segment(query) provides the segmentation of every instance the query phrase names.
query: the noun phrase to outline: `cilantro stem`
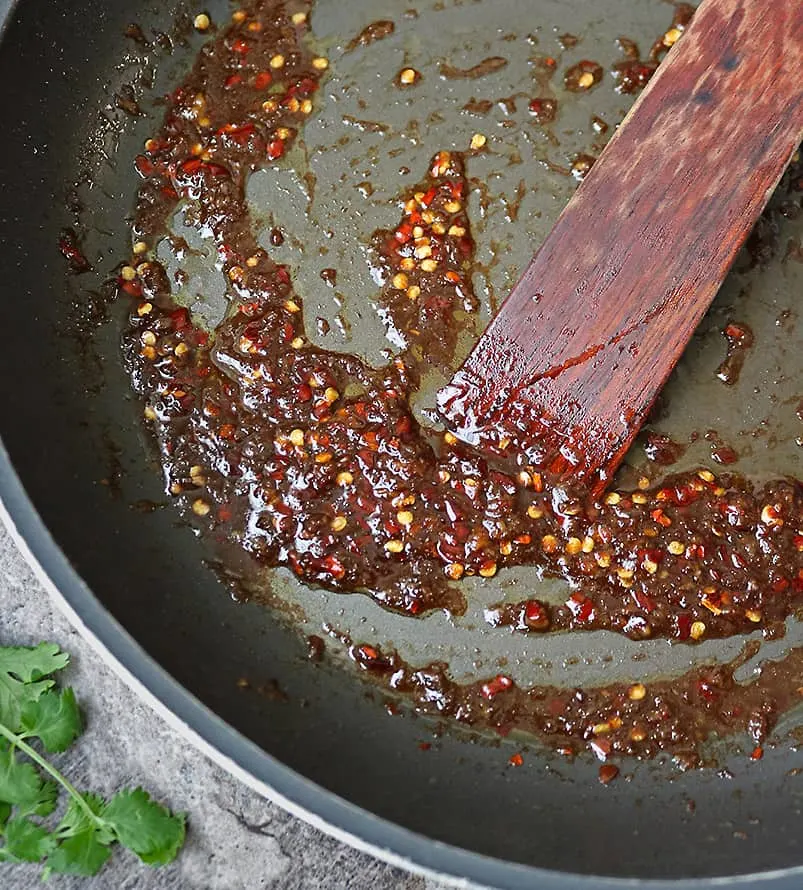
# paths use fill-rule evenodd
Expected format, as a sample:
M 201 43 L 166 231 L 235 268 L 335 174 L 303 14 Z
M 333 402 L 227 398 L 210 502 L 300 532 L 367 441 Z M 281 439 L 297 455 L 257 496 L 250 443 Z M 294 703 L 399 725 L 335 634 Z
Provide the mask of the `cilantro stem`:
M 4 737 L 15 747 L 25 754 L 67 791 L 70 796 L 74 799 L 90 821 L 90 823 L 99 827 L 103 825 L 103 821 L 95 814 L 86 802 L 83 796 L 62 773 L 55 768 L 47 759 L 43 757 L 32 747 L 26 743 L 22 737 L 9 730 L 7 726 L 0 722 L 0 736 Z

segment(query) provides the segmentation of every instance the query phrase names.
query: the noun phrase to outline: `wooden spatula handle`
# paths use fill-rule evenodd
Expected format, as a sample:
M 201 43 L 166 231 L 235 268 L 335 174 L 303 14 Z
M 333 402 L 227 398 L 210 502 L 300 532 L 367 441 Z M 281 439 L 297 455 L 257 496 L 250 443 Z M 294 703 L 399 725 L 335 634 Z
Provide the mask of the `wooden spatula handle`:
M 581 478 L 610 472 L 622 457 L 803 136 L 803 2 L 799 0 L 706 0 L 564 211 L 520 281 L 438 403 L 448 422 L 467 439 L 500 423 L 514 426 L 524 442 L 547 439 L 561 453 L 558 464 Z

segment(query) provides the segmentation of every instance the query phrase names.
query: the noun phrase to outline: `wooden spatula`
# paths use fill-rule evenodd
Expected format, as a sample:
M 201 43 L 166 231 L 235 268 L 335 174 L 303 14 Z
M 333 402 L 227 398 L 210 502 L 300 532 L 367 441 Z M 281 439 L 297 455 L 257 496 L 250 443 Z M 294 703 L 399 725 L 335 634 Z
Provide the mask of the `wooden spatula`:
M 598 491 L 610 479 L 803 137 L 803 0 L 705 0 L 558 220 L 520 280 L 460 370 L 438 396 L 441 414 L 460 438 L 510 450 L 563 479 L 575 479 Z

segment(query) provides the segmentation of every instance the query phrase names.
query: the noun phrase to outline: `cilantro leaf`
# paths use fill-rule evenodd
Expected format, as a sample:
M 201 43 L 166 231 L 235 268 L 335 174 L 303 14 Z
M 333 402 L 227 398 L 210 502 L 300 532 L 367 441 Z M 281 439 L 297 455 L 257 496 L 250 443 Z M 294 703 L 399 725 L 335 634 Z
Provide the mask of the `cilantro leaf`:
M 37 862 L 45 858 L 55 847 L 56 842 L 52 835 L 43 827 L 26 818 L 14 818 L 7 823 L 5 830 L 5 850 L 7 855 L 18 861 Z
M 70 687 L 59 691 L 51 689 L 47 691 L 36 701 L 29 701 L 23 706 L 21 714 L 21 735 L 25 737 L 38 737 L 47 751 L 54 752 L 63 752 L 75 740 L 82 730 L 80 715 L 74 693 Z
M 55 807 L 56 787 L 52 782 L 44 782 L 32 764 L 20 762 L 14 749 L 4 742 L 0 747 L 0 802 L 17 806 L 19 815 L 34 814 L 44 816 L 49 815 Z
M 164 807 L 151 799 L 141 787 L 133 790 L 125 789 L 114 796 L 102 813 L 102 817 L 114 831 L 120 843 L 136 853 L 143 862 L 152 865 L 163 865 L 174 860 L 183 842 L 185 835 L 185 814 L 172 814 Z
M 84 833 L 91 830 L 99 832 L 102 843 L 109 844 L 115 840 L 115 835 L 103 822 L 101 814 L 107 803 L 99 795 L 86 793 L 81 796 L 89 809 L 98 819 L 93 822 L 75 797 L 71 799 L 65 813 L 56 830 L 56 835 L 61 839 Z
M 68 748 L 82 730 L 81 714 L 71 688 L 57 689 L 52 674 L 68 665 L 68 657 L 57 645 L 44 643 L 34 647 L 0 647 L 0 862 L 44 862 L 43 878 L 53 873 L 90 876 L 98 873 L 111 855 L 113 845 L 118 841 L 136 853 L 144 863 L 157 866 L 173 861 L 185 838 L 185 814 L 175 815 L 154 800 L 142 788 L 121 790 L 108 804 L 98 795 L 80 793 L 63 773 L 41 752 L 35 738 L 47 752 L 60 752 Z M 47 825 L 35 822 L 29 816 L 48 817 L 55 810 L 59 788 L 69 796 L 66 811 L 52 834 Z
M 111 855 L 111 851 L 108 845 L 108 841 L 101 840 L 99 832 L 91 827 L 65 838 L 52 853 L 48 856 L 45 873 L 52 872 L 85 876 L 92 876 L 98 873 Z
M 43 679 L 54 672 L 63 669 L 67 664 L 70 658 L 55 644 L 42 643 L 35 647 L 0 647 L 0 719 L 13 733 L 19 729 L 22 708 L 26 703 L 37 701 L 42 694 L 54 685 L 53 679 Z

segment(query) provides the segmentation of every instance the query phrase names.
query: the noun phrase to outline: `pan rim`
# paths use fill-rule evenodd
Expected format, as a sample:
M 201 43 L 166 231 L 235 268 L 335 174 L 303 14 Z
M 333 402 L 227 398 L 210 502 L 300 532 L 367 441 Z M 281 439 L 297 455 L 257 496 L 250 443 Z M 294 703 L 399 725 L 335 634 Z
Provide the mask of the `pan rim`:
M 68 560 L 37 511 L 15 469 L 4 442 L 0 438 L 0 519 L 51 599 L 116 674 L 170 726 L 221 767 L 254 790 L 297 817 L 354 848 L 408 871 L 467 888 L 474 886 L 512 890 L 536 887 L 546 890 L 624 890 L 637 887 L 652 890 L 712 890 L 728 885 L 748 890 L 796 890 L 803 881 L 803 866 L 742 875 L 663 880 L 601 876 L 554 871 L 487 856 L 429 838 L 378 816 L 323 788 L 269 754 L 209 709 L 144 650 L 102 604 Z

